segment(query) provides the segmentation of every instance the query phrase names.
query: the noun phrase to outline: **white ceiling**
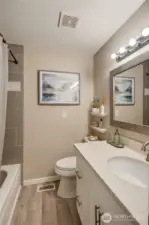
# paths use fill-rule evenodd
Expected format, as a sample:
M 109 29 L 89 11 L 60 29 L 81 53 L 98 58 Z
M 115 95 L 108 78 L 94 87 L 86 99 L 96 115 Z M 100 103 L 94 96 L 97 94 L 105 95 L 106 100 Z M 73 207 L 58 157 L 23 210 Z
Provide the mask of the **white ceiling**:
M 87 54 L 93 54 L 113 35 L 142 4 L 145 0 L 69 0 L 0 0 L 0 31 L 4 34 L 6 39 L 11 43 L 18 44 L 22 44 L 30 48 L 46 49 L 49 51 L 73 51 L 84 52 Z M 80 19 L 78 27 L 76 29 L 70 28 L 58 28 L 57 26 L 59 13 L 60 11 L 65 12 L 69 15 L 76 16 Z

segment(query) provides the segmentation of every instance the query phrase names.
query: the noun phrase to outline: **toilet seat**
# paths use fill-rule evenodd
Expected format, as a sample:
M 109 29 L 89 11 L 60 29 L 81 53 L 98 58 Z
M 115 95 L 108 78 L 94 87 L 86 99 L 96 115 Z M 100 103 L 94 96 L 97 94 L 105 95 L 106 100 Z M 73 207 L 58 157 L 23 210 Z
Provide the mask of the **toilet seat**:
M 58 161 L 57 160 L 56 167 L 57 169 L 67 171 L 75 171 L 76 169 L 76 157 L 66 157 L 68 158 L 64 158 Z
M 57 162 L 55 168 L 56 175 L 57 174 L 61 176 L 64 176 L 69 177 L 76 176 L 76 172 L 75 174 L 76 168 L 76 157 L 66 157 L 68 158 L 64 158 L 58 161 Z

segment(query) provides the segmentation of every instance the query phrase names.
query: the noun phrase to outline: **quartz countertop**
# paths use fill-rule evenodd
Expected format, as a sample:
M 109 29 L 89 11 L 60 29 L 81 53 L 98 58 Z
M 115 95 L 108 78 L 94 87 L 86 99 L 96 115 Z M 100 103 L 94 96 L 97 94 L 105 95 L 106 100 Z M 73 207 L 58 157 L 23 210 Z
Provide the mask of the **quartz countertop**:
M 141 225 L 148 225 L 148 189 L 147 187 L 145 188 L 134 185 L 117 177 L 109 168 L 108 165 L 108 160 L 113 157 L 118 156 L 125 156 L 137 159 L 142 161 L 145 162 L 145 157 L 144 155 L 133 150 L 127 147 L 125 147 L 121 149 L 119 149 L 110 145 L 105 141 L 101 141 L 99 142 L 79 143 L 74 145 L 77 150 L 83 157 L 91 167 L 97 175 L 101 176 L 100 177 L 104 182 L 110 189 L 114 194 L 127 209 L 132 215 L 139 223 Z

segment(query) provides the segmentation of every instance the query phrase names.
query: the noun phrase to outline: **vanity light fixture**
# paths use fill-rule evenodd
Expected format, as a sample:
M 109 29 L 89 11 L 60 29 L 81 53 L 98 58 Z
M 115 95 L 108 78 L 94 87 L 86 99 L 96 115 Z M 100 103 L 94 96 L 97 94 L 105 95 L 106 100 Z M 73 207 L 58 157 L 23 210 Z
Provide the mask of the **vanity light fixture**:
M 149 28 L 145 28 L 142 32 L 142 33 L 139 37 L 135 38 L 131 38 L 129 41 L 128 45 L 125 47 L 120 47 L 119 51 L 116 55 L 114 52 L 111 56 L 112 59 L 116 59 L 117 62 L 119 62 L 123 60 L 125 58 L 137 51 L 145 46 L 149 44 Z

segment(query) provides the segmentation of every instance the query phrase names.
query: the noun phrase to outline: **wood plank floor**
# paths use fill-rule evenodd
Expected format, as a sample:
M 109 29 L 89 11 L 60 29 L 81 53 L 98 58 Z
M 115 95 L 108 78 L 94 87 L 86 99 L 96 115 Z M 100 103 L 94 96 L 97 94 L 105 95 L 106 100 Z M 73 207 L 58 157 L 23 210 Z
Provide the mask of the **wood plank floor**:
M 28 186 L 23 188 L 19 197 L 19 198 L 12 220 L 11 225 L 81 225 L 81 223 L 77 212 L 75 199 L 63 199 L 59 197 L 56 195 L 57 191 L 53 191 L 39 192 L 36 191 L 37 187 L 36 185 L 31 185 L 33 186 Z M 58 185 L 57 183 L 56 186 Z

